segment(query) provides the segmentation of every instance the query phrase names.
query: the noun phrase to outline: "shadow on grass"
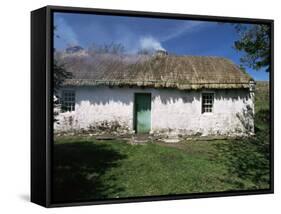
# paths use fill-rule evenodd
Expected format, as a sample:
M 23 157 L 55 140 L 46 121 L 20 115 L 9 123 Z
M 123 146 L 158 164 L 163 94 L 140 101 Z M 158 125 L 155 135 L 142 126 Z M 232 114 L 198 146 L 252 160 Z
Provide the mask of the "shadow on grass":
M 246 138 L 237 140 L 233 140 L 229 142 L 216 145 L 218 151 L 216 159 L 221 162 L 222 162 L 227 166 L 228 174 L 224 181 L 231 184 L 239 189 L 262 189 L 269 188 L 269 181 L 270 170 L 269 163 L 270 156 L 269 119 L 269 115 L 270 115 L 268 110 L 260 110 L 255 116 L 255 124 L 256 122 L 255 131 L 255 136 L 250 138 Z
M 117 161 L 127 157 L 112 149 L 109 145 L 103 144 L 96 144 L 89 142 L 80 142 L 74 143 L 54 144 L 53 192 L 53 200 L 55 203 L 64 202 L 70 202 L 97 199 L 102 199 L 107 198 L 108 194 L 120 192 L 124 189 L 112 184 L 115 178 L 111 177 L 105 179 L 102 177 L 110 168 L 118 166 Z

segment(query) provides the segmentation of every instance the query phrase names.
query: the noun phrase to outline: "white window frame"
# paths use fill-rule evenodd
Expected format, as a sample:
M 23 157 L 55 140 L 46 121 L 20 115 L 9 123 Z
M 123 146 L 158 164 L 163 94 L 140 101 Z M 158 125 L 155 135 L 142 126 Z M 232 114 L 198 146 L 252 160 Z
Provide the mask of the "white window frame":
M 212 91 L 205 91 L 201 93 L 201 114 L 212 114 L 214 113 L 214 109 L 215 93 Z M 208 98 L 207 98 L 209 102 L 207 103 L 203 103 L 205 102 L 204 98 L 205 100 L 204 96 L 212 96 Z M 206 111 L 207 107 L 210 110 Z
M 61 108 L 62 112 L 68 112 L 75 111 L 75 105 L 76 95 L 74 90 L 69 90 L 69 89 L 67 90 L 62 90 L 61 95 Z

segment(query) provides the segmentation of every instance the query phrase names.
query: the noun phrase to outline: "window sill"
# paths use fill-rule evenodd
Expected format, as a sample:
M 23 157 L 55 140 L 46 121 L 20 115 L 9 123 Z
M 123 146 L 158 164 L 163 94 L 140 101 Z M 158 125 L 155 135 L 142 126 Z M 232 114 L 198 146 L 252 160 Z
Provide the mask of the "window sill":
M 206 116 L 215 114 L 212 112 L 205 112 L 203 113 L 202 114 L 202 115 L 206 115 Z

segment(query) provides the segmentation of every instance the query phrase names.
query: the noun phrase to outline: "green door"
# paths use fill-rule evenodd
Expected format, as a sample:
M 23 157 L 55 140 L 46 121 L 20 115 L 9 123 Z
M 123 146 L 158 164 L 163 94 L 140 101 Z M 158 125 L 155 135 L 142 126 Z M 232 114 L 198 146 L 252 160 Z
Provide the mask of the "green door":
M 151 94 L 143 93 L 138 93 L 136 94 L 135 95 L 135 129 L 137 133 L 149 133 L 149 132 L 151 128 Z

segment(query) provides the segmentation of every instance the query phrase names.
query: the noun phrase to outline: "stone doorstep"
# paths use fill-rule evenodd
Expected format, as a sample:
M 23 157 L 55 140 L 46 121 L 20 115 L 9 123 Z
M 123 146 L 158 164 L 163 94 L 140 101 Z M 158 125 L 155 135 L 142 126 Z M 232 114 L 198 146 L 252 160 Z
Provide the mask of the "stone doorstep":
M 149 142 L 153 140 L 153 137 L 151 135 L 147 134 L 134 134 L 136 135 L 132 135 L 131 139 L 131 143 L 136 144 L 144 144 Z
M 135 140 L 131 140 L 131 144 L 146 144 L 150 141 L 144 140 L 137 140 L 133 139 Z
M 137 134 L 132 136 L 131 142 L 137 144 L 144 144 L 152 141 L 160 141 L 164 143 L 177 143 L 181 141 L 182 139 L 175 136 L 170 137 L 166 138 L 167 137 L 163 138 L 158 136 L 155 136 L 147 134 Z
M 166 143 L 177 143 L 181 141 L 181 139 L 179 138 L 166 138 L 162 139 L 159 139 L 159 141 Z

